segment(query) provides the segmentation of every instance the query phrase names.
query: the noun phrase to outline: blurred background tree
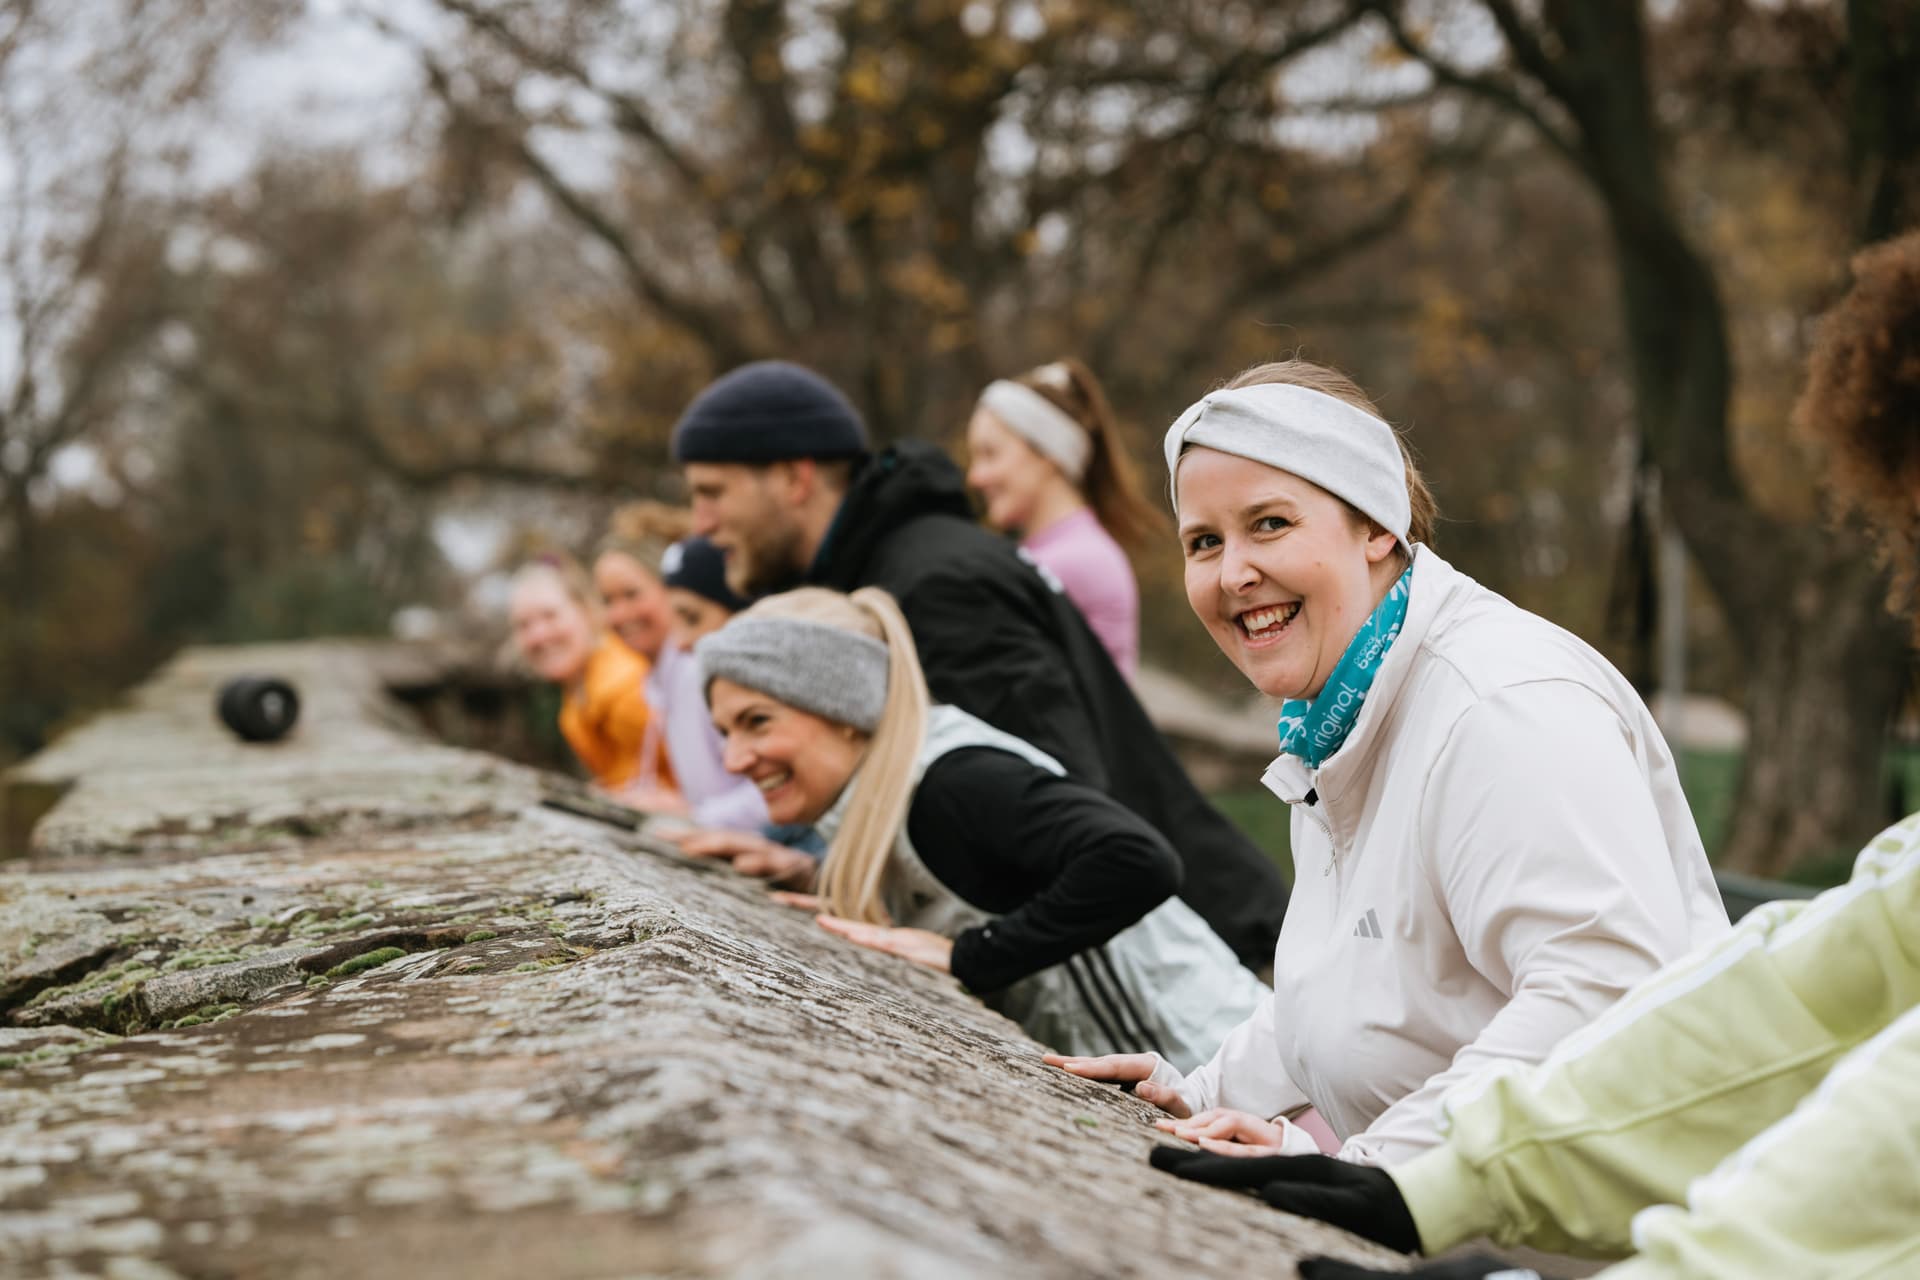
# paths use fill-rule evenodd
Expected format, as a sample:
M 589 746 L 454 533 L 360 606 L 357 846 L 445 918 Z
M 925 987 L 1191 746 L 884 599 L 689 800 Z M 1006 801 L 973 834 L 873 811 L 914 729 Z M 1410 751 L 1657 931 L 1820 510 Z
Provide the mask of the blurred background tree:
M 1812 319 L 1843 282 L 1847 252 L 1913 221 L 1920 84 L 1914 6 L 1889 0 L 1675 0 L 1659 6 L 1494 0 L 1105 0 L 285 0 L 251 7 L 245 28 L 191 0 L 0 0 L 0 125 L 8 151 L 0 389 L 0 756 L 22 752 L 184 641 L 385 631 L 398 608 L 426 604 L 462 630 L 472 577 L 531 535 L 578 546 L 617 498 L 675 494 L 665 436 L 690 394 L 733 363 L 774 354 L 815 364 L 849 391 L 880 438 L 957 439 L 976 391 L 989 379 L 1072 351 L 1105 378 L 1150 477 L 1159 426 L 1208 386 L 1246 364 L 1296 350 L 1351 370 L 1410 433 L 1446 514 L 1441 550 L 1470 573 L 1596 642 L 1651 691 L 1663 528 L 1685 541 L 1689 686 L 1739 705 L 1752 727 L 1742 788 L 1701 800 L 1736 865 L 1772 873 L 1837 854 L 1883 817 L 1885 732 L 1909 667 L 1855 538 L 1829 525 L 1786 424 Z M 1148 658 L 1226 694 L 1245 689 L 1187 616 L 1170 554 L 1144 558 Z M 363 60 L 362 106 L 346 130 L 258 88 L 259 71 Z

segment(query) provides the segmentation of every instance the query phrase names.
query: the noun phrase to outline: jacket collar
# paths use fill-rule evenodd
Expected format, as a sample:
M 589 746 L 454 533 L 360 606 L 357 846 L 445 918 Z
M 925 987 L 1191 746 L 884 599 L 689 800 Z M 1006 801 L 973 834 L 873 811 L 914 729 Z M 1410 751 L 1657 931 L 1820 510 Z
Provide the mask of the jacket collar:
M 1268 767 L 1261 782 L 1289 805 L 1301 803 L 1311 791 L 1338 844 L 1349 844 L 1358 808 L 1341 804 L 1352 793 L 1363 790 L 1403 690 L 1409 682 L 1411 670 L 1438 618 L 1462 590 L 1474 584 L 1425 545 L 1416 543 L 1407 616 L 1399 634 L 1380 669 L 1354 727 L 1343 745 L 1315 771 L 1297 757 L 1281 754 Z
M 928 514 L 949 514 L 971 521 L 974 517 L 961 472 L 939 446 L 920 441 L 902 441 L 864 461 L 805 575 L 805 581 L 846 591 L 863 584 L 871 558 L 892 531 L 913 520 Z

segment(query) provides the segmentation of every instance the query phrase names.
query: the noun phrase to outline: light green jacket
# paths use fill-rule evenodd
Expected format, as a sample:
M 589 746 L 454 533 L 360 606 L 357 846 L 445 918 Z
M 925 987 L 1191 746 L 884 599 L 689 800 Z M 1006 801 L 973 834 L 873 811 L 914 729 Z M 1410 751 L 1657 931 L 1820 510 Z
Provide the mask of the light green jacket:
M 1920 813 L 1879 835 L 1859 857 L 1851 881 L 1812 900 L 1768 904 L 1745 918 L 1731 935 L 1662 970 L 1535 1066 L 1493 1070 L 1454 1089 L 1442 1103 L 1443 1145 L 1391 1170 L 1430 1254 L 1480 1236 L 1551 1251 L 1630 1259 L 1604 1273 L 1605 1280 L 1920 1276 Z

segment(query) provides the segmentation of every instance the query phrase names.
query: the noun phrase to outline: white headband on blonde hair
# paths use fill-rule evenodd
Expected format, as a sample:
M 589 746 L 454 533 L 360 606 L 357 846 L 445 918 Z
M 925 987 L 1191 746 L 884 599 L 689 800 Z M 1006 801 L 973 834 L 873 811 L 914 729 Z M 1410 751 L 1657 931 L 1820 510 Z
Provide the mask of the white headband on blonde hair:
M 1170 427 L 1163 441 L 1171 499 L 1178 514 L 1177 473 L 1183 449 L 1197 445 L 1254 461 L 1300 477 L 1343 500 L 1391 534 L 1407 549 L 1411 507 L 1406 478 L 1406 462 L 1394 429 L 1381 418 L 1326 393 L 1291 384 L 1260 384 L 1238 389 L 1211 392 L 1185 411 Z
M 1002 379 L 990 383 L 979 397 L 978 406 L 991 412 L 1044 456 L 1054 462 L 1071 481 L 1077 484 L 1083 479 L 1093 451 L 1093 441 L 1088 432 L 1066 412 L 1035 390 L 1021 383 Z

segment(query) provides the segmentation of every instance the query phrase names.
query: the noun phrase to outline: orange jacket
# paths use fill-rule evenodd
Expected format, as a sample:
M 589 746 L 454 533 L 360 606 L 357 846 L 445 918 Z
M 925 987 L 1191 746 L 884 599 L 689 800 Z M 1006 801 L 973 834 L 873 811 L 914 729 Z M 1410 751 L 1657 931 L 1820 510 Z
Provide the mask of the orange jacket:
M 651 712 L 643 690 L 650 663 L 612 635 L 602 640 L 589 660 L 581 684 L 566 695 L 558 725 L 574 752 L 601 786 L 615 790 L 638 779 Z M 656 780 L 662 787 L 673 788 L 675 784 L 663 740 L 652 748 L 657 753 Z

